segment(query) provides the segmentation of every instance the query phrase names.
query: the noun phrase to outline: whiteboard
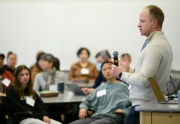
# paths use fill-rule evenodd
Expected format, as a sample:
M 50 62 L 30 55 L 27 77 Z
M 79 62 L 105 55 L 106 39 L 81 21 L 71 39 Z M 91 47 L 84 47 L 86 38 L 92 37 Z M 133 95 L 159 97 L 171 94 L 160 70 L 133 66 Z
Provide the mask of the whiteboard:
M 172 68 L 175 69 L 180 69 L 180 59 L 179 55 L 180 51 L 179 47 L 180 45 L 180 1 L 176 0 L 104 0 L 92 0 L 94 1 L 86 0 L 77 0 L 72 1 L 58 0 L 55 2 L 4 2 L 0 2 L 0 52 L 7 54 L 8 51 L 14 51 L 18 56 L 18 65 L 25 64 L 28 66 L 32 65 L 35 61 L 36 53 L 40 50 L 50 53 L 59 58 L 61 62 L 61 69 L 66 70 L 70 69 L 72 63 L 78 62 L 78 58 L 76 55 L 77 50 L 81 47 L 86 47 L 90 50 L 91 54 L 89 61 L 95 63 L 95 54 L 101 50 L 108 49 L 112 53 L 116 50 L 121 54 L 125 52 L 130 53 L 132 57 L 132 66 L 135 66 L 136 59 L 146 38 L 146 37 L 140 35 L 139 29 L 137 27 L 139 19 L 139 15 L 143 7 L 152 4 L 161 7 L 165 14 L 165 21 L 163 26 L 163 30 L 173 49 L 174 58 Z

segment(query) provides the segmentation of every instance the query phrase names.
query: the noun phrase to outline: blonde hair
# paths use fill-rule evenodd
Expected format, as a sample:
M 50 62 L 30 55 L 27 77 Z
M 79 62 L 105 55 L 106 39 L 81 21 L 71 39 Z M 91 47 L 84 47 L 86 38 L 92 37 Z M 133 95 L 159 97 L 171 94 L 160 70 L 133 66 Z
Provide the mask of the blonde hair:
M 149 14 L 150 14 L 152 20 L 156 19 L 159 26 L 162 28 L 162 27 L 164 20 L 164 14 L 162 10 L 157 6 L 153 5 L 149 5 L 143 9 L 148 9 L 149 10 Z

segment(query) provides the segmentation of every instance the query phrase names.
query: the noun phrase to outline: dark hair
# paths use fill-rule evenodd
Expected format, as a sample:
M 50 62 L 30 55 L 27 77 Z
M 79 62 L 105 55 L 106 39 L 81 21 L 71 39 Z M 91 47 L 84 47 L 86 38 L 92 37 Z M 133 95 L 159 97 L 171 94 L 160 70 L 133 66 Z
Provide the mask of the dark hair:
M 95 56 L 96 60 L 100 55 L 101 57 L 101 53 L 99 51 Z
M 17 58 L 17 55 L 11 51 L 9 53 L 8 51 L 7 58 L 8 59 L 10 55 L 15 55 Z
M 12 85 L 14 86 L 14 90 L 18 92 L 21 97 L 24 98 L 24 91 L 21 87 L 21 84 L 18 79 L 19 74 L 23 71 L 21 70 L 28 70 L 30 76 L 29 81 L 27 84 L 28 95 L 31 96 L 32 95 L 35 100 L 35 94 L 33 90 L 33 84 L 31 78 L 31 73 L 28 67 L 24 65 L 21 65 L 17 67 L 14 74 L 14 83 Z
M 39 65 L 38 63 L 41 58 L 41 56 L 45 54 L 46 53 L 42 52 L 38 54 L 36 60 L 36 64 L 39 69 L 42 70 Z
M 54 59 L 54 56 L 51 54 L 44 53 L 46 54 L 42 54 L 40 58 L 41 59 L 48 61 L 49 63 L 53 63 Z
M 42 55 L 46 53 L 43 52 L 41 52 L 37 54 L 36 63 L 38 63 L 38 62 L 41 58 Z
M 149 10 L 149 14 L 150 14 L 152 20 L 156 19 L 159 26 L 162 28 L 162 27 L 164 20 L 164 14 L 162 10 L 157 6 L 154 5 L 150 5 L 144 8 Z
M 131 62 L 131 55 L 127 53 L 123 53 L 121 56 L 121 58 L 125 57 L 126 54 L 129 58 Z
M 60 62 L 58 58 L 54 57 L 53 64 L 53 65 L 56 69 L 57 70 L 61 71 L 60 70 Z
M 112 63 L 107 60 L 106 60 L 102 63 L 101 68 L 101 72 L 102 70 L 102 66 L 103 68 L 104 64 L 108 63 L 109 65 L 109 63 L 114 64 Z
M 90 56 L 90 51 L 86 48 L 83 47 L 79 49 L 77 53 L 78 58 L 79 56 L 82 52 L 84 50 L 86 50 L 88 55 L 88 59 Z
M 107 60 L 106 60 L 102 63 L 101 68 L 101 74 L 102 72 L 102 68 L 104 65 L 105 64 L 109 64 L 109 63 L 113 64 Z M 107 81 L 107 80 L 102 73 L 103 79 L 103 81 Z

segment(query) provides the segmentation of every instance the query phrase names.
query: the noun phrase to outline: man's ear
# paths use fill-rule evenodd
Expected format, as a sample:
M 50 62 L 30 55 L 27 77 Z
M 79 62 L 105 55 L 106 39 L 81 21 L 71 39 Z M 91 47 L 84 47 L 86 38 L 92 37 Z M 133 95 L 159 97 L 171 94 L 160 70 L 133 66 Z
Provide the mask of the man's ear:
M 154 19 L 153 22 L 153 27 L 155 27 L 159 24 L 158 23 L 157 19 Z

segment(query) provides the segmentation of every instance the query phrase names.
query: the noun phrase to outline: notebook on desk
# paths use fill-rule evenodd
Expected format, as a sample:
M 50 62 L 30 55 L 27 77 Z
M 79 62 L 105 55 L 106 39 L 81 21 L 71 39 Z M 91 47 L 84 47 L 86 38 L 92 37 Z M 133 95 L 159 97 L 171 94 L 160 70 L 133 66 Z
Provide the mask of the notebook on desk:
M 166 101 L 163 95 L 157 82 L 155 78 L 150 78 L 148 79 L 153 90 L 159 104 L 176 104 L 179 102 L 172 100 Z
M 86 95 L 77 84 L 66 84 L 70 91 L 71 91 L 76 95 Z

